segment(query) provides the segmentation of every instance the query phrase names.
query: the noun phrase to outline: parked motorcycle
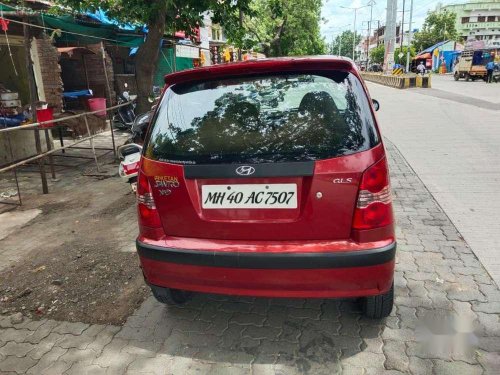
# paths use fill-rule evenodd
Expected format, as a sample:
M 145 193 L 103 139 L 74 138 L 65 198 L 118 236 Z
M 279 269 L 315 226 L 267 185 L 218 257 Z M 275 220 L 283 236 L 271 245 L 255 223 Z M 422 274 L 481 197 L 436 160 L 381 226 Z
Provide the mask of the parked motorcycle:
M 154 111 L 150 111 L 143 114 L 137 116 L 130 130 L 132 134 L 126 142 L 125 144 L 133 143 L 142 144 L 151 118 Z
M 125 89 L 118 97 L 118 104 L 123 104 L 128 102 L 132 102 L 127 105 L 118 108 L 113 118 L 113 122 L 115 127 L 120 129 L 124 129 L 128 130 L 132 127 L 136 118 L 135 109 L 136 105 L 135 101 L 136 95 L 130 95 L 129 91 L 127 91 L 128 84 L 126 82 L 124 85 Z

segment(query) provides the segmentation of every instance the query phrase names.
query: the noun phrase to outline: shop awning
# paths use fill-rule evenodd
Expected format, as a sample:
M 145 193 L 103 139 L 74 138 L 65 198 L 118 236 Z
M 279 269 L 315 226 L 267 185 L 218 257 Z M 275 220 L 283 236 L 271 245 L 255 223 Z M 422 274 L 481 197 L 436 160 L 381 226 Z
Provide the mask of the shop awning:
M 144 42 L 144 34 L 129 31 L 121 30 L 115 25 L 98 24 L 92 23 L 92 24 L 77 20 L 73 16 L 67 15 L 54 16 L 44 15 L 43 20 L 44 24 L 50 28 L 59 29 L 63 32 L 61 36 L 57 36 L 57 41 L 70 44 L 95 44 L 103 40 L 107 43 L 127 47 L 138 47 Z M 65 33 L 63 31 L 70 32 L 74 34 Z
M 424 53 L 424 54 L 416 56 L 414 59 L 414 60 L 421 59 L 428 59 L 432 58 L 432 55 L 429 53 Z

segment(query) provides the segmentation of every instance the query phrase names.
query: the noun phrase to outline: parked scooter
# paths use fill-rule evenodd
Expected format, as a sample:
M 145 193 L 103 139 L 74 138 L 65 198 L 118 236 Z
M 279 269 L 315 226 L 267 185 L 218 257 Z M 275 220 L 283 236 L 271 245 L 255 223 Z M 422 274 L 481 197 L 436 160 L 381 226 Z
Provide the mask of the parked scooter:
M 121 161 L 119 167 L 119 175 L 124 181 L 130 183 L 133 191 L 136 192 L 137 182 L 137 177 L 143 144 L 145 136 L 153 111 L 149 111 L 141 115 L 137 116 L 131 128 L 132 135 L 129 138 L 124 145 L 118 148 L 118 154 Z
M 135 192 L 137 188 L 137 176 L 141 159 L 142 147 L 150 121 L 158 104 L 159 98 L 161 93 L 157 93 L 153 90 L 153 94 L 149 100 L 152 104 L 151 110 L 143 114 L 136 116 L 132 126 L 130 127 L 131 135 L 125 143 L 124 145 L 118 148 L 118 154 L 121 161 L 119 167 L 119 175 L 125 181 L 131 184 L 132 190 Z
M 118 104 L 122 104 L 128 102 L 132 102 L 127 105 L 118 108 L 117 111 L 113 117 L 113 122 L 115 127 L 121 129 L 130 129 L 134 123 L 136 117 L 135 110 L 136 104 L 134 101 L 136 97 L 135 95 L 130 95 L 129 91 L 125 90 L 129 87 L 126 82 L 124 85 L 125 89 L 118 97 Z
M 121 161 L 119 167 L 119 174 L 122 179 L 126 182 L 130 183 L 133 192 L 136 192 L 137 188 L 137 177 L 139 169 L 139 165 L 141 157 L 142 147 L 141 145 L 133 143 L 123 145 L 118 148 L 118 155 Z

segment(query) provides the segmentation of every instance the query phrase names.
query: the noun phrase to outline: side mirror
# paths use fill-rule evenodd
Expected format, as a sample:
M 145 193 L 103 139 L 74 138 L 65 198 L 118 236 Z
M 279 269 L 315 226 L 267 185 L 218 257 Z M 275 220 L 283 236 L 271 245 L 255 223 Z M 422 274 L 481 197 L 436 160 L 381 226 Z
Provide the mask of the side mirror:
M 380 104 L 377 100 L 373 99 L 372 100 L 373 106 L 376 112 L 377 111 L 380 109 Z

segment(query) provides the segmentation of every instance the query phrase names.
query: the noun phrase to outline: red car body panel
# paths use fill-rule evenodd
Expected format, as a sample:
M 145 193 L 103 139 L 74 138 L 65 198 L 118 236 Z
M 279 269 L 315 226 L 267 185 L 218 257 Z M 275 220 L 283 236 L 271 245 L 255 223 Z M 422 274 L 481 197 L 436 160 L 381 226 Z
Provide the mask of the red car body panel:
M 265 297 L 311 298 L 358 297 L 377 295 L 387 292 L 391 287 L 394 269 L 394 261 L 374 266 L 334 269 L 302 269 L 292 270 L 244 269 L 196 266 L 155 261 L 147 258 L 141 258 L 142 265 L 146 278 L 151 285 L 166 286 L 176 289 L 208 293 Z
M 201 292 L 272 297 L 351 297 L 377 295 L 387 292 L 393 283 L 395 239 L 393 224 L 366 230 L 353 230 L 353 218 L 363 173 L 386 156 L 381 140 L 378 145 L 366 151 L 314 162 L 314 173 L 310 176 L 238 178 L 187 178 L 184 165 L 156 161 L 143 156 L 140 175 L 148 181 L 162 228 L 151 228 L 141 222 L 137 246 L 145 278 L 150 285 Z M 180 83 L 272 73 L 325 72 L 332 70 L 349 72 L 363 82 L 354 64 L 348 59 L 323 57 L 275 59 L 212 66 L 174 73 L 165 77 L 166 87 Z M 202 186 L 206 184 L 266 184 L 297 183 L 298 208 L 285 210 L 273 209 L 203 209 L 200 201 Z M 367 252 L 383 249 L 385 254 L 380 262 L 372 262 Z M 353 258 L 349 255 L 359 255 L 341 267 L 336 263 L 343 264 L 343 257 Z M 163 194 L 161 187 L 169 186 L 169 194 Z M 322 266 L 320 259 L 324 259 L 329 266 Z M 376 126 L 375 111 L 370 107 Z M 370 100 L 368 92 L 363 84 L 366 97 Z M 317 264 L 318 268 L 311 268 L 309 264 Z M 276 255 L 276 268 L 273 263 Z
M 314 177 L 213 179 L 185 179 L 184 174 L 184 166 L 151 160 L 144 158 L 142 171 L 149 179 L 154 199 L 164 227 L 170 236 L 202 238 L 269 240 L 341 239 L 350 238 L 353 212 L 358 192 L 359 180 L 363 171 L 385 155 L 382 144 L 370 150 L 347 156 L 319 161 L 315 162 Z M 288 182 L 298 183 L 298 209 L 288 210 L 251 210 L 245 209 L 205 210 L 200 207 L 201 188 L 203 184 L 287 183 Z M 171 189 L 171 195 L 161 196 L 160 189 L 156 188 L 155 176 L 167 176 L 179 182 L 179 186 Z M 333 194 L 326 194 L 323 200 L 312 198 L 318 192 L 323 192 L 334 190 Z M 340 183 L 333 185 L 332 181 L 340 178 L 352 180 L 348 183 Z M 337 219 L 329 220 L 333 215 Z M 268 229 L 272 223 L 272 232 Z

